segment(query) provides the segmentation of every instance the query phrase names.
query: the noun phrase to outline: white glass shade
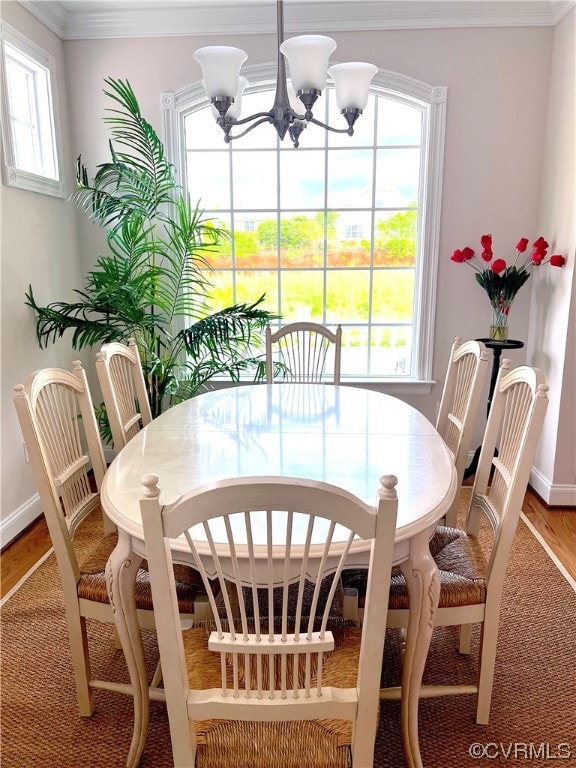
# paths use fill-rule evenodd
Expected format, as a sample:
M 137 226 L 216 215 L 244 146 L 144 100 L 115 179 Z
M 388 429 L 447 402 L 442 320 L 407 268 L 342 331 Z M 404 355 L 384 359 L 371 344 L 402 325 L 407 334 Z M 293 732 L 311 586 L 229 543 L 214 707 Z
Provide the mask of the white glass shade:
M 362 110 L 366 107 L 370 83 L 378 69 L 375 65 L 361 62 L 350 62 L 331 66 L 327 71 L 334 81 L 337 105 L 340 110 L 354 108 Z
M 249 82 L 245 77 L 241 76 L 239 78 L 239 90 L 234 98 L 234 102 L 227 110 L 226 116 L 235 119 L 240 118 L 242 97 L 243 93 Z M 216 120 L 219 116 L 219 113 L 215 106 L 212 106 L 212 113 Z M 201 82 L 204 86 L 204 81 Z
M 305 89 L 315 89 L 320 91 L 324 90 L 326 83 L 326 75 L 330 54 L 336 49 L 336 42 L 331 38 L 319 35 L 301 35 L 284 41 L 280 46 L 280 51 L 286 58 L 289 64 L 291 81 L 296 92 Z
M 202 67 L 205 90 L 208 98 L 223 96 L 234 98 L 238 92 L 240 66 L 248 59 L 246 52 L 238 48 L 226 46 L 209 46 L 198 49 L 192 56 Z

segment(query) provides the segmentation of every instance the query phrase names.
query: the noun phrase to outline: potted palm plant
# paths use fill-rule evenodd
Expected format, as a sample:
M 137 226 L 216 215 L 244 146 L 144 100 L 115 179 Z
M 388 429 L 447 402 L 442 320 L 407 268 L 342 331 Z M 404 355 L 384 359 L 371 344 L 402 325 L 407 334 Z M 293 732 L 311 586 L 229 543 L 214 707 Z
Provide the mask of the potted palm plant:
M 263 328 L 276 316 L 261 308 L 264 296 L 248 304 L 237 304 L 216 312 L 210 309 L 210 269 L 204 257 L 227 239 L 228 233 L 207 220 L 176 181 L 173 166 L 167 161 L 163 145 L 150 123 L 141 114 L 138 102 L 128 81 L 105 79 L 108 89 L 103 92 L 115 102 L 103 119 L 110 129 L 110 161 L 99 166 L 92 182 L 79 156 L 77 163 L 77 189 L 71 198 L 87 216 L 106 229 L 109 253 L 99 256 L 75 302 L 57 301 L 42 307 L 30 286 L 25 301 L 36 313 L 38 343 L 44 347 L 71 330 L 74 350 L 134 337 L 139 345 L 153 415 L 202 391 L 215 376 L 225 374 L 233 381 L 248 373 L 257 381 L 263 379 L 265 366 L 260 349 Z

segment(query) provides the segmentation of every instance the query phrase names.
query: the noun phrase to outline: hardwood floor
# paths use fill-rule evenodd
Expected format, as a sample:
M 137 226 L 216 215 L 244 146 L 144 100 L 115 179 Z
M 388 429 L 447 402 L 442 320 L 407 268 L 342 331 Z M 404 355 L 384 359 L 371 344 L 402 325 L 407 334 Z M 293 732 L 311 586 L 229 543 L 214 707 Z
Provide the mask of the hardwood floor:
M 543 538 L 573 579 L 576 580 L 576 508 L 562 507 L 547 508 L 540 498 L 529 488 L 524 500 L 523 511 L 526 517 Z
M 51 542 L 44 516 L 42 515 L 17 538 L 3 549 L 0 558 L 0 599 L 4 596 L 36 563 L 51 547 Z
M 548 508 L 530 488 L 526 495 L 523 507 L 526 516 L 535 528 L 545 540 L 572 578 L 576 580 L 576 508 Z M 0 557 L 0 598 L 4 596 L 50 548 L 50 539 L 44 517 L 41 517 L 3 550 Z

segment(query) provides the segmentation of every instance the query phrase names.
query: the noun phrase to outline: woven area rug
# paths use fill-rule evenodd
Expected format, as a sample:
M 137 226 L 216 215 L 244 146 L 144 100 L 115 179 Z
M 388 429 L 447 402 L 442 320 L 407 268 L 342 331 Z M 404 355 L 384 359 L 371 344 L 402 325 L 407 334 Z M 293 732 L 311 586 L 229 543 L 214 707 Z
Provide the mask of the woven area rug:
M 420 745 L 425 768 L 456 768 L 491 764 L 531 766 L 535 768 L 576 766 L 576 595 L 525 525 L 520 521 L 509 567 L 503 603 L 494 692 L 490 723 L 482 727 L 475 724 L 475 696 L 461 696 L 422 700 L 420 704 Z M 106 691 L 95 691 L 96 711 L 90 719 L 80 718 L 77 713 L 61 591 L 53 554 L 36 570 L 2 608 L 1 768 L 120 768 L 124 765 L 132 730 L 131 698 Z M 470 657 L 459 657 L 452 629 L 436 629 L 425 675 L 426 682 L 473 682 L 477 637 Z M 402 749 L 398 702 L 382 702 L 374 768 L 402 768 L 405 764 Z M 122 652 L 114 648 L 111 627 L 90 622 L 92 666 L 99 675 L 128 681 Z M 168 768 L 172 761 L 167 715 L 163 704 L 152 702 L 150 732 L 141 768 Z M 399 679 L 399 649 L 395 633 L 388 631 L 383 682 L 394 685 Z M 153 633 L 146 632 L 144 641 L 151 666 L 157 659 Z M 89 548 L 89 538 L 78 542 Z

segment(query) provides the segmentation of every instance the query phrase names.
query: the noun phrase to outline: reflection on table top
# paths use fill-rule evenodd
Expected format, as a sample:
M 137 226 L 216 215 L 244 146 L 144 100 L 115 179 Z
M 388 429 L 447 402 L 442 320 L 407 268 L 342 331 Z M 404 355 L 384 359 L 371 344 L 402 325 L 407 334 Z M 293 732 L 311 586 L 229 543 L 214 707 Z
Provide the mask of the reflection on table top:
M 397 541 L 403 540 L 444 514 L 454 494 L 455 474 L 451 456 L 432 424 L 414 408 L 393 397 L 355 387 L 299 384 L 275 384 L 227 388 L 200 395 L 165 412 L 133 438 L 112 463 L 106 474 L 102 491 L 102 502 L 109 516 L 123 529 L 138 537 L 142 534 L 139 505 L 142 494 L 141 477 L 152 471 L 159 476 L 163 503 L 172 503 L 184 492 L 218 479 L 235 476 L 268 475 L 299 476 L 335 484 L 356 495 L 368 503 L 374 503 L 381 474 L 397 475 L 399 501 Z

